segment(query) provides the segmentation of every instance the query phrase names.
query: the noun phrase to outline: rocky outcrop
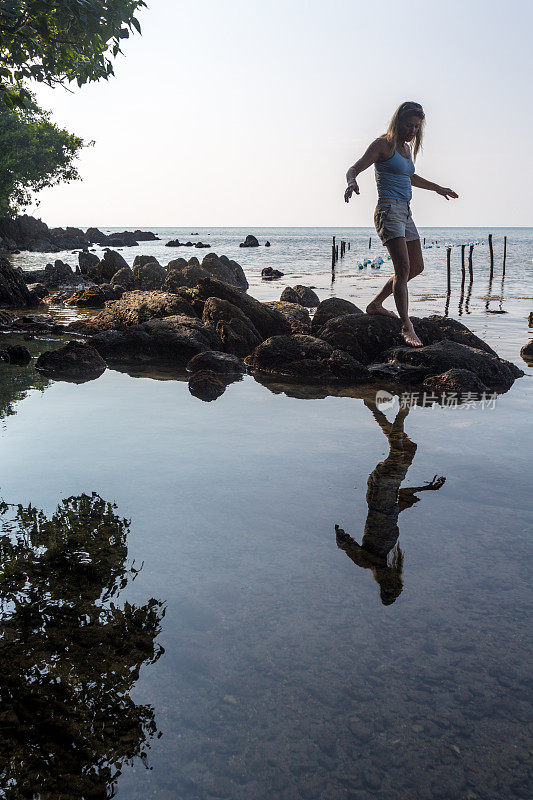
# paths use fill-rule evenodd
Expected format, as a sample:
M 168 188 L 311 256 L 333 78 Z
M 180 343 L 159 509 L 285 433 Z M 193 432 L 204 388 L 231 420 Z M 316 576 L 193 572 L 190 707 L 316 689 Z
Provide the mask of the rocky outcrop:
M 152 360 L 176 363 L 184 365 L 195 355 L 206 350 L 222 350 L 222 342 L 214 329 L 203 324 L 199 319 L 180 315 L 152 319 L 141 325 L 133 325 L 121 330 L 111 330 L 100 333 L 90 339 L 90 344 L 108 361 L 118 362 L 123 361 L 148 361 Z
M 195 356 L 188 362 L 186 369 L 191 372 L 197 372 L 203 370 L 208 370 L 218 374 L 243 374 L 246 370 L 244 363 L 237 356 L 219 351 L 212 351 L 208 350 Z
M 460 394 L 470 392 L 477 395 L 488 391 L 488 387 L 478 378 L 476 374 L 467 369 L 456 368 L 452 368 L 441 374 L 432 376 L 425 379 L 423 383 L 424 388 L 436 394 L 449 393 L 455 393 Z
M 170 262 L 167 266 L 167 273 L 163 288 L 167 291 L 172 291 L 182 286 L 193 288 L 204 278 L 213 277 L 233 287 L 245 291 L 248 287 L 248 283 L 242 267 L 236 262 L 229 259 L 225 256 L 218 257 L 214 252 L 204 256 L 201 266 L 195 257 L 184 264 L 184 259 L 177 259 Z
M 80 271 L 83 275 L 87 275 L 89 271 L 99 265 L 100 261 L 99 257 L 94 253 L 82 251 L 78 255 L 78 262 Z
M 70 266 L 61 260 L 57 259 L 53 264 L 46 264 L 42 282 L 49 288 L 58 288 L 68 286 L 76 286 L 84 283 L 84 279 L 80 275 L 76 275 Z
M 113 250 L 106 250 L 98 268 L 101 280 L 100 282 L 110 282 L 116 273 L 121 269 L 128 267 L 128 264 L 121 254 Z
M 134 276 L 132 271 L 129 266 L 125 266 L 118 270 L 113 276 L 111 280 L 111 285 L 115 287 L 120 286 L 126 291 L 134 289 Z
M 104 293 L 97 285 L 74 293 L 65 301 L 67 305 L 80 307 L 81 308 L 104 308 L 106 298 Z
M 331 319 L 339 316 L 348 315 L 359 315 L 365 313 L 353 303 L 345 299 L 334 297 L 330 297 L 320 302 L 316 309 L 312 322 L 312 329 L 314 334 L 317 335 L 318 330 Z
M 158 260 L 154 256 L 148 255 L 136 255 L 133 262 L 132 268 L 143 266 L 149 263 L 155 263 L 159 266 L 161 266 Z
M 302 285 L 297 285 L 292 287 L 294 291 L 298 297 L 298 302 L 302 305 L 308 307 L 317 307 L 320 302 L 318 296 L 311 287 L 307 287 Z
M 240 243 L 240 247 L 242 248 L 247 247 L 259 247 L 259 243 L 257 239 L 254 235 L 247 235 L 244 242 Z
M 286 287 L 282 292 L 280 298 L 280 302 L 287 302 L 297 304 L 299 304 L 299 296 L 292 287 Z
M 335 349 L 322 340 L 312 336 L 298 334 L 293 336 L 276 336 L 268 339 L 257 347 L 252 355 L 246 359 L 246 364 L 254 371 L 281 378 L 286 377 L 311 383 L 334 383 L 338 382 L 357 383 L 368 381 L 370 377 L 367 369 L 348 354 Z
M 148 291 L 161 289 L 162 286 L 167 276 L 165 269 L 156 261 L 152 261 L 142 264 L 134 265 L 132 270 L 134 279 L 134 284 L 136 289 Z
M 269 301 L 264 304 L 278 311 L 286 318 L 289 323 L 292 333 L 309 333 L 311 329 L 311 320 L 309 312 L 306 308 L 298 304 L 294 303 L 278 301 Z
M 485 387 L 492 390 L 508 390 L 516 378 L 523 374 L 515 365 L 500 358 L 495 354 L 447 339 L 443 339 L 430 345 L 414 348 L 403 346 L 394 348 L 386 354 L 385 361 L 397 365 L 401 372 L 403 366 L 418 368 L 424 375 L 424 380 L 430 377 L 439 376 L 453 369 L 458 369 L 468 371 L 474 374 Z
M 266 267 L 262 269 L 261 275 L 262 279 L 269 281 L 278 279 L 284 276 L 284 273 L 278 270 L 271 267 Z
M 172 260 L 166 265 L 167 275 L 174 269 L 179 270 L 185 268 L 188 264 L 187 260 L 181 257 Z
M 77 382 L 93 379 L 100 376 L 106 370 L 106 363 L 95 349 L 91 345 L 72 341 L 59 349 L 42 353 L 37 360 L 36 369 L 49 377 Z
M 203 278 L 198 285 L 197 292 L 199 298 L 205 300 L 213 296 L 227 301 L 241 310 L 250 321 L 263 339 L 273 336 L 286 334 L 290 333 L 290 326 L 286 319 L 279 311 L 270 308 L 249 295 L 213 278 Z
M 219 258 L 214 252 L 206 255 L 202 261 L 202 267 L 211 275 L 215 278 L 244 291 L 250 287 L 243 269 L 236 261 L 230 259 L 226 256 L 222 254 Z
M 195 312 L 190 302 L 180 295 L 157 291 L 149 292 L 136 290 L 123 293 L 121 298 L 106 310 L 104 319 L 105 329 L 114 328 L 121 329 L 133 325 L 138 325 L 152 319 L 180 315 L 195 317 Z
M 216 373 L 210 370 L 201 370 L 193 374 L 189 380 L 188 385 L 189 390 L 192 395 L 206 402 L 210 402 L 215 400 L 223 394 L 226 388 L 225 384 Z
M 229 302 L 216 297 L 210 297 L 204 303 L 202 320 L 208 325 L 212 326 L 217 332 L 223 345 L 223 349 L 228 353 L 241 357 L 248 355 L 262 341 L 262 337 L 252 322 L 241 309 Z
M 21 273 L 13 268 L 7 258 L 0 256 L 0 306 L 5 307 L 10 307 L 21 308 L 34 306 L 38 304 L 38 298 L 28 290 L 27 286 Z

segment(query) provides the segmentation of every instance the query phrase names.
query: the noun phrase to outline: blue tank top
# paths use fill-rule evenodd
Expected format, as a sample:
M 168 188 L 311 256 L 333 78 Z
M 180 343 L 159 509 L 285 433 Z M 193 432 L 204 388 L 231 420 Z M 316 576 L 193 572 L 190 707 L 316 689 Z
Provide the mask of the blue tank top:
M 375 163 L 375 172 L 378 194 L 378 200 L 393 199 L 410 202 L 412 195 L 412 188 L 410 178 L 415 172 L 415 167 L 412 158 L 404 158 L 396 149 L 394 153 L 390 158 L 385 161 Z

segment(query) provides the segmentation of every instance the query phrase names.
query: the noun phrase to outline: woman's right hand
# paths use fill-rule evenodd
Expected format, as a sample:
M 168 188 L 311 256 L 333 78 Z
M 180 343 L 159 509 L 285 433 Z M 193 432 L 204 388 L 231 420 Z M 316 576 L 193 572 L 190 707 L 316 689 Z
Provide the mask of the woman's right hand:
M 358 196 L 360 193 L 358 185 L 356 181 L 353 181 L 349 183 L 344 195 L 345 202 L 348 203 L 354 192 Z

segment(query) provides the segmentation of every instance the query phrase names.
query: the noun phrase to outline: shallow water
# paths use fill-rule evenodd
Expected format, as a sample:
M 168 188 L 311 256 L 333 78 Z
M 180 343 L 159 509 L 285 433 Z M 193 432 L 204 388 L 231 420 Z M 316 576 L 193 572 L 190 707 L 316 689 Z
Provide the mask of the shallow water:
M 372 392 L 352 392 L 353 396 L 300 399 L 306 390 L 261 384 L 246 376 L 212 404 L 192 398 L 185 382 L 157 369 L 134 376 L 109 370 L 99 380 L 80 385 L 45 381 L 32 370 L 2 365 L 0 450 L 4 467 L 0 488 L 3 500 L 4 566 L 0 588 L 6 637 L 2 642 L 3 752 L 23 754 L 2 776 L 3 797 L 15 798 L 24 778 L 36 798 L 80 797 L 67 788 L 77 771 L 94 781 L 83 797 L 105 797 L 114 785 L 118 798 L 336 800 L 424 800 L 428 798 L 504 800 L 531 796 L 529 587 L 527 570 L 531 524 L 531 411 L 533 372 L 520 358 L 519 349 L 528 339 L 528 268 L 526 243 L 520 264 L 508 255 L 509 290 L 499 315 L 487 314 L 480 279 L 466 324 L 528 373 L 490 407 L 388 409 L 385 417 L 375 408 Z M 338 278 L 333 289 L 346 298 L 348 285 L 362 303 L 387 271 L 358 282 Z M 20 656 L 29 701 L 25 707 L 10 695 L 9 664 Z M 16 509 L 31 504 L 51 519 L 59 504 L 70 509 L 36 538 L 32 515 Z M 17 585 L 27 602 L 17 605 L 10 584 L 18 575 L 7 541 L 20 543 L 16 563 L 27 578 Z M 50 645 L 53 624 L 86 658 Z M 327 270 L 312 266 L 319 295 L 332 291 Z M 47 584 L 31 558 L 30 543 L 36 555 L 55 565 Z M 95 546 L 81 551 L 90 505 Z M 69 558 L 54 556 L 66 524 Z M 420 314 L 443 308 L 440 298 L 420 302 Z M 49 784 L 39 754 L 49 759 L 58 785 Z M 72 596 L 78 578 L 92 593 Z M 93 494 L 117 505 L 105 513 Z M 74 731 L 56 727 L 60 718 L 71 718 Z M 441 251 L 427 273 L 437 275 Z M 34 340 L 34 353 L 51 344 Z M 28 613 L 38 603 L 42 621 Z M 278 297 L 279 284 L 262 289 Z M 121 765 L 116 780 L 108 762 Z M 76 757 L 64 757 L 72 740 Z M 401 484 L 399 505 L 390 502 Z M 116 641 L 113 624 L 123 626 Z

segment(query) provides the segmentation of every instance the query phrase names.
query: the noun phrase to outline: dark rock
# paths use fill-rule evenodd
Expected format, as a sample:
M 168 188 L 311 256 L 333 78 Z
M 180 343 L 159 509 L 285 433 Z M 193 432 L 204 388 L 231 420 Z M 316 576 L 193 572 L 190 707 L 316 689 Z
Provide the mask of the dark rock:
M 387 355 L 386 361 L 393 363 L 424 368 L 426 378 L 439 375 L 453 369 L 467 370 L 473 373 L 489 390 L 510 388 L 516 378 L 524 374 L 515 365 L 498 357 L 494 354 L 456 342 L 445 339 L 433 344 L 416 348 L 403 346 L 392 349 Z
M 528 321 L 528 325 L 529 327 L 533 327 L 533 311 L 529 313 Z
M 106 363 L 92 345 L 71 341 L 59 349 L 42 353 L 38 358 L 36 364 L 36 369 L 49 377 L 67 380 L 89 380 L 100 376 L 106 370 Z
M 207 243 L 198 242 L 194 245 L 195 247 L 196 248 L 201 249 L 210 248 L 211 246 L 211 245 Z
M 133 235 L 138 242 L 145 241 L 158 241 L 160 238 L 152 232 L 146 231 L 135 230 Z
M 120 270 L 129 266 L 121 254 L 113 250 L 106 250 L 99 266 L 99 271 L 101 278 L 101 282 L 110 282 L 116 273 Z
M 215 328 L 223 344 L 223 350 L 237 356 L 243 357 L 249 354 L 263 339 L 249 318 L 245 315 L 241 309 L 229 302 L 216 297 L 210 297 L 205 301 L 203 309 L 203 322 Z
M 356 382 L 369 380 L 369 373 L 367 369 L 348 354 L 335 349 L 322 340 L 311 336 L 297 334 L 293 336 L 275 336 L 260 344 L 246 360 L 247 365 L 252 369 L 264 373 L 281 377 L 288 377 L 313 383 Z
M 147 291 L 160 289 L 167 276 L 166 270 L 156 261 L 152 261 L 147 263 L 133 267 L 133 272 L 135 288 Z
M 95 286 L 74 293 L 66 302 L 67 305 L 88 308 L 103 308 L 105 304 L 105 298 L 104 294 L 99 287 Z
M 128 265 L 118 270 L 113 276 L 111 280 L 111 285 L 114 287 L 122 287 L 126 291 L 130 290 L 134 288 L 134 276 L 132 271 Z
M 31 360 L 31 355 L 29 351 L 25 346 L 19 345 L 8 345 L 5 350 L 9 359 L 9 363 L 23 366 L 29 364 Z
M 284 273 L 278 270 L 271 267 L 266 267 L 262 269 L 261 276 L 263 280 L 273 280 L 278 279 L 284 276 Z
M 467 369 L 456 368 L 452 368 L 441 374 L 428 377 L 423 384 L 424 388 L 436 393 L 446 393 L 450 392 L 455 393 L 472 392 L 478 394 L 488 391 L 488 387 L 480 381 L 476 374 Z
M 48 233 L 49 237 L 53 243 L 60 250 L 70 250 L 74 248 L 82 248 L 87 245 L 85 235 L 81 229 L 69 226 L 66 228 L 55 228 L 49 229 Z
M 192 395 L 206 402 L 214 401 L 224 393 L 226 386 L 214 372 L 209 370 L 203 370 L 194 373 L 189 380 L 188 385 L 189 390 Z
M 532 340 L 522 347 L 520 353 L 525 362 L 530 365 L 533 360 L 533 340 Z
M 429 344 L 443 339 L 447 339 L 479 349 L 483 350 L 494 355 L 498 354 L 483 340 L 472 332 L 462 323 L 452 318 L 436 315 L 432 315 L 427 318 L 419 319 L 418 324 L 421 332 L 419 335 L 424 337 L 423 342 Z M 425 330 L 423 326 L 431 325 L 431 330 Z M 435 334 L 435 328 L 438 330 L 439 334 Z
M 112 246 L 117 247 L 125 247 L 138 246 L 138 242 L 134 234 L 128 231 L 117 233 L 108 234 L 106 243 Z
M 116 300 L 120 299 L 124 293 L 125 289 L 120 283 L 115 284 L 105 283 L 98 286 L 99 291 L 103 294 L 105 301 Z
M 124 328 L 133 325 L 141 324 L 151 319 L 180 315 L 195 317 L 196 315 L 190 302 L 180 295 L 157 291 L 146 292 L 137 290 L 125 292 L 120 299 L 107 310 L 111 316 L 108 327 Z M 110 318 L 106 314 L 106 319 Z
M 288 320 L 292 333 L 309 333 L 311 329 L 311 321 L 309 311 L 305 307 L 295 303 L 276 301 L 269 301 L 264 304 L 278 311 Z
M 256 237 L 252 235 L 247 235 L 245 241 L 239 244 L 240 247 L 259 247 L 259 243 Z
M 270 247 L 271 245 L 271 243 L 267 240 L 265 243 L 265 247 Z
M 27 284 L 28 289 L 34 296 L 40 300 L 47 296 L 50 293 L 47 287 L 40 283 L 33 283 L 31 284 Z
M 182 269 L 188 265 L 187 259 L 181 258 L 174 259 L 169 262 L 166 267 L 167 273 L 171 272 L 174 268 L 179 270 Z
M 316 293 L 310 287 L 306 287 L 301 285 L 297 285 L 293 287 L 298 297 L 298 302 L 302 305 L 308 307 L 316 307 L 319 305 L 320 301 Z
M 77 277 L 72 269 L 69 265 L 58 259 L 53 264 L 47 264 L 44 273 L 44 282 L 47 287 L 52 288 L 57 288 L 61 286 L 71 286 L 79 283 L 79 276 Z
M 283 291 L 280 297 L 280 302 L 287 302 L 296 304 L 300 304 L 299 296 L 292 287 L 286 287 Z
M 155 263 L 159 266 L 161 266 L 155 256 L 147 255 L 136 255 L 133 262 L 133 269 L 136 267 L 140 267 L 145 265 L 149 263 Z
M 204 325 L 199 319 L 180 315 L 158 319 L 152 319 L 141 325 L 133 325 L 123 330 L 111 330 L 100 333 L 91 338 L 90 342 L 106 360 L 119 361 L 143 360 L 148 361 L 152 360 L 177 362 L 184 365 L 195 355 L 206 350 L 222 350 L 222 343 L 216 331 Z
M 191 264 L 193 265 L 186 264 L 186 266 L 179 268 L 176 266 L 167 272 L 161 288 L 165 291 L 170 292 L 175 292 L 182 288 L 186 287 L 193 288 L 197 286 L 202 278 L 209 277 L 209 273 L 199 265 Z
M 228 301 L 241 310 L 264 339 L 270 336 L 287 334 L 291 331 L 289 324 L 283 315 L 278 311 L 269 307 L 247 294 L 231 287 L 227 284 L 212 278 L 203 278 L 198 287 L 198 297 L 203 300 L 213 297 Z
M 250 287 L 243 269 L 236 261 L 230 260 L 227 256 L 223 255 L 219 257 L 214 253 L 210 253 L 205 256 L 202 262 L 202 267 L 217 280 L 222 280 L 230 285 L 245 291 Z
M 78 255 L 78 260 L 80 271 L 83 275 L 87 275 L 90 269 L 99 266 L 100 260 L 96 254 L 94 253 L 82 251 Z
M 403 342 L 400 335 L 401 321 L 380 315 L 361 314 L 357 313 L 332 318 L 319 329 L 320 337 L 333 347 L 347 352 L 358 361 L 367 365 L 382 359 L 383 354 L 390 348 Z
M 28 290 L 23 276 L 17 271 L 13 267 L 6 257 L 0 256 L 0 306 L 16 307 L 23 308 L 37 305 L 37 297 Z
M 166 243 L 165 246 L 168 247 L 176 247 L 185 246 L 178 240 L 180 239 L 174 239 L 176 240 L 171 240 Z
M 396 363 L 376 363 L 368 366 L 371 377 L 376 380 L 402 384 L 419 386 L 424 380 L 426 376 L 426 372 L 424 368 L 412 366 L 395 364 Z
M 219 351 L 206 351 L 193 357 L 187 365 L 187 370 L 191 372 L 196 372 L 202 370 L 209 370 L 216 373 L 223 374 L 243 374 L 246 370 L 245 365 L 237 356 Z
M 340 316 L 353 314 L 358 315 L 365 313 L 351 302 L 342 298 L 330 297 L 319 303 L 312 320 L 312 331 L 317 335 L 318 329 L 331 319 Z
M 103 245 L 107 243 L 107 236 L 97 228 L 88 228 L 85 234 L 85 237 L 88 242 L 92 244 L 94 243 Z

